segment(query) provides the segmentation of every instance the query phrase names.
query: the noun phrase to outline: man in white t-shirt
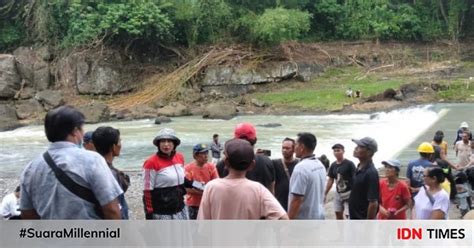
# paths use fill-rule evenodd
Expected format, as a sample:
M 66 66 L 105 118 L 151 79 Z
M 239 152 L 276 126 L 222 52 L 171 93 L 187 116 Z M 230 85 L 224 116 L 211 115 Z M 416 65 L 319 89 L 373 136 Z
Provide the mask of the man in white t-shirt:
M 13 193 L 11 193 L 5 196 L 2 201 L 1 205 L 1 209 L 0 211 L 4 219 L 9 219 L 14 218 L 12 219 L 19 217 L 21 212 L 19 210 L 20 187 L 21 186 L 18 186 Z
M 326 172 L 325 168 L 319 160 L 315 158 L 314 152 L 317 142 L 316 137 L 310 133 L 299 133 L 295 146 L 295 151 L 296 157 L 302 160 L 296 165 L 290 178 L 289 209 L 288 214 L 291 219 L 324 219 L 325 217 L 323 202 L 324 194 L 324 190 L 326 182 Z

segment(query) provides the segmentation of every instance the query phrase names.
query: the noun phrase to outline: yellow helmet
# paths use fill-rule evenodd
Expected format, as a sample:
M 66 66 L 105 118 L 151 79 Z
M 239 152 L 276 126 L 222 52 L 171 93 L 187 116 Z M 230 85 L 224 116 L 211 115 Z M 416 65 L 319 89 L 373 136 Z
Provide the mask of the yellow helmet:
M 418 146 L 417 151 L 420 153 L 434 153 L 434 149 L 432 145 L 431 144 L 427 142 L 424 142 L 422 143 Z

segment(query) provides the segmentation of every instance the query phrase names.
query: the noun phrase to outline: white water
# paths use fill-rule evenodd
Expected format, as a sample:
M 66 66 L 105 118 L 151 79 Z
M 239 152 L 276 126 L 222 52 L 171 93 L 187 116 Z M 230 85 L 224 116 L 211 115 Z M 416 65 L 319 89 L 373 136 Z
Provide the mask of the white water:
M 258 142 L 256 148 L 270 149 L 274 158 L 280 157 L 280 142 L 286 137 L 295 137 L 298 132 L 306 131 L 314 133 L 319 141 L 316 150 L 317 155 L 326 154 L 333 161 L 331 146 L 336 143 L 342 143 L 346 148 L 346 156 L 352 159 L 352 153 L 355 146 L 351 139 L 369 136 L 377 140 L 379 149 L 374 158 L 377 165 L 380 161 L 394 157 L 421 134 L 442 117 L 446 110 L 440 110 L 429 105 L 425 106 L 392 111 L 387 113 L 341 115 L 305 116 L 240 116 L 229 121 L 217 120 L 205 120 L 198 117 L 185 117 L 173 118 L 173 122 L 162 125 L 155 125 L 153 120 L 143 120 L 127 122 L 115 122 L 92 125 L 86 125 L 85 130 L 93 130 L 100 125 L 109 125 L 120 129 L 123 147 L 121 156 L 115 160 L 115 164 L 122 169 L 139 169 L 146 158 L 156 150 L 152 143 L 153 138 L 162 127 L 170 127 L 175 129 L 183 142 L 177 149 L 185 154 L 186 162 L 191 162 L 191 147 L 198 142 L 210 142 L 213 133 L 219 133 L 223 142 L 232 137 L 232 130 L 238 122 L 250 122 L 254 124 L 279 123 L 283 125 L 275 128 L 257 127 Z M 48 144 L 42 126 L 31 126 L 0 133 L 0 177 L 19 175 L 26 164 L 33 158 L 39 155 L 46 149 Z

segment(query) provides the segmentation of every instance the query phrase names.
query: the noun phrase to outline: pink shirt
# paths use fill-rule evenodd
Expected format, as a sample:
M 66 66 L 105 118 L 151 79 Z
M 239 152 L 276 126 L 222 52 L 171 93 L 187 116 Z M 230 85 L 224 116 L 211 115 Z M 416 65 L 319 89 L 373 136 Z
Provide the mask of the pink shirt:
M 279 219 L 286 214 L 285 210 L 267 188 L 257 182 L 251 181 L 245 178 L 233 179 L 222 178 L 213 180 L 209 182 L 204 190 L 197 220 L 210 219 Z

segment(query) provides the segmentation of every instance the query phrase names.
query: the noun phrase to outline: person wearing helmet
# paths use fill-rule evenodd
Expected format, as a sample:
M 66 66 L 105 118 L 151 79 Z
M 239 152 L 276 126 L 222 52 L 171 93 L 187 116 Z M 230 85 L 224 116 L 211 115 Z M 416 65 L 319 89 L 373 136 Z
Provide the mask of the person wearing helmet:
M 427 142 L 423 142 L 418 146 L 417 150 L 420 154 L 420 158 L 409 162 L 406 174 L 406 176 L 409 182 L 409 186 L 413 197 L 415 197 L 418 192 L 424 183 L 423 178 L 423 171 L 427 168 L 432 167 L 432 161 L 434 154 L 434 149 L 431 144 Z
M 185 170 L 186 178 L 191 181 L 195 182 L 196 186 L 197 185 L 203 186 L 198 188 L 186 188 L 187 193 L 186 198 L 186 205 L 188 206 L 190 219 L 196 219 L 198 214 L 204 187 L 208 182 L 214 179 L 219 178 L 216 168 L 214 164 L 208 162 L 208 156 L 210 148 L 208 145 L 200 143 L 202 144 L 196 144 L 193 148 L 193 155 L 194 161 L 190 163 L 185 166 Z
M 184 195 L 186 194 L 185 185 L 184 156 L 180 153 L 176 152 L 176 148 L 180 145 L 180 140 L 173 129 L 165 128 L 160 130 L 158 134 L 153 140 L 153 144 L 157 147 L 158 151 L 147 159 L 144 163 L 143 167 L 144 183 L 144 193 L 143 197 L 146 219 L 172 220 L 175 219 L 181 220 L 188 219 L 188 212 L 184 202 Z
M 271 159 L 264 155 L 260 154 L 256 154 L 255 159 L 255 166 L 251 169 L 247 171 L 246 176 L 249 179 L 260 183 L 270 190 L 273 195 L 275 191 L 275 170 Z M 257 141 L 257 136 L 255 127 L 249 123 L 240 123 L 235 127 L 234 132 L 234 138 L 247 140 L 253 147 Z M 229 173 L 228 169 L 226 168 L 223 160 L 220 160 L 216 166 L 220 177 L 222 178 L 227 176 Z
M 453 144 L 455 146 L 457 142 L 462 140 L 462 137 L 463 133 L 467 131 L 469 136 L 469 140 L 472 140 L 472 133 L 469 129 L 469 127 L 468 123 L 464 121 L 464 122 L 461 123 L 459 129 L 457 131 L 456 138 Z

